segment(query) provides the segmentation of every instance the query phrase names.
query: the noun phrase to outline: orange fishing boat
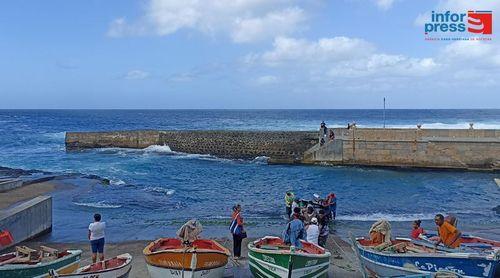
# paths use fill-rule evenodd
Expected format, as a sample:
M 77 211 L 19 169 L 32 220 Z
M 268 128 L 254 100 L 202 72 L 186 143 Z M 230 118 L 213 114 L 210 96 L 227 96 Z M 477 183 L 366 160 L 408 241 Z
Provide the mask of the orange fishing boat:
M 173 238 L 161 238 L 149 244 L 143 251 L 146 260 L 149 273 L 152 278 L 169 277 L 204 277 L 208 278 L 223 277 L 224 272 L 224 268 L 228 261 L 230 254 L 229 250 L 213 240 L 201 239 L 194 240 L 190 245 L 184 245 L 181 240 Z

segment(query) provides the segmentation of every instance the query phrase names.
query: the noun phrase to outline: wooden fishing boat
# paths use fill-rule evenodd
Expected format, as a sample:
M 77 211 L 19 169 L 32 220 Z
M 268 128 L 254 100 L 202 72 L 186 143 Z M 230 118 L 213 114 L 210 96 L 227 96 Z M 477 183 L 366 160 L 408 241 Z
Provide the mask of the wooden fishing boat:
M 72 274 L 60 274 L 54 270 L 50 271 L 49 276 L 51 278 L 56 278 L 60 277 L 69 278 L 88 278 L 92 277 L 99 278 L 124 278 L 128 277 L 132 266 L 131 267 L 132 256 L 127 253 L 99 262 L 84 266 L 78 269 Z
M 5 278 L 17 278 L 48 277 L 49 270 L 53 269 L 58 271 L 60 273 L 65 274 L 74 272 L 79 266 L 82 250 L 71 250 L 59 251 L 55 249 L 43 246 L 41 248 L 41 252 L 24 246 L 22 247 L 17 247 L 15 252 L 0 255 L 0 277 Z
M 224 273 L 224 268 L 228 261 L 230 254 L 229 250 L 213 240 L 202 239 L 194 240 L 190 246 L 184 245 L 181 240 L 173 238 L 161 238 L 149 244 L 143 251 L 146 261 L 149 273 L 152 278 L 177 277 L 205 277 L 209 278 L 222 277 Z
M 256 277 L 328 277 L 328 272 L 331 254 L 323 248 L 312 243 L 302 241 L 303 248 L 299 249 L 285 244 L 281 238 L 276 237 L 267 236 L 253 242 L 249 243 L 248 247 L 249 251 L 249 263 L 252 274 Z
M 461 249 L 474 249 L 478 251 L 486 251 L 496 249 L 500 249 L 500 241 L 492 240 L 466 234 L 461 235 L 461 246 L 460 244 Z M 423 238 L 423 240 L 432 241 L 436 241 L 440 238 L 435 234 L 426 234 Z
M 500 269 L 499 263 L 500 257 L 500 249 L 493 249 L 489 252 L 482 253 L 478 252 L 464 252 L 457 250 L 449 252 L 454 249 L 443 250 L 443 249 L 436 250 L 430 246 L 426 246 L 417 242 L 413 242 L 410 239 L 398 238 L 384 248 L 375 247 L 371 241 L 361 237 L 362 238 L 352 239 L 354 249 L 357 254 L 363 269 L 373 277 L 393 277 L 416 274 L 432 274 L 441 271 L 445 271 L 454 273 L 461 277 L 498 277 Z

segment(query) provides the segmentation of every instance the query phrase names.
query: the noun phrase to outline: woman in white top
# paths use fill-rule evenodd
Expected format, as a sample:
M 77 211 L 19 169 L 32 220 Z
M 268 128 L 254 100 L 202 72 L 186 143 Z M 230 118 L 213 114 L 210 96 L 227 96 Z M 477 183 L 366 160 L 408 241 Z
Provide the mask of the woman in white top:
M 90 240 L 92 252 L 92 260 L 94 264 L 97 259 L 97 253 L 101 254 L 100 255 L 100 260 L 103 261 L 104 259 L 104 246 L 105 242 L 104 237 L 105 237 L 104 230 L 106 226 L 105 222 L 101 222 L 101 214 L 94 214 L 94 222 L 89 224 L 88 233 L 88 239 Z
M 307 242 L 313 243 L 317 245 L 318 245 L 319 229 L 318 225 L 318 221 L 316 217 L 314 217 L 311 219 L 311 223 L 306 227 L 306 238 Z

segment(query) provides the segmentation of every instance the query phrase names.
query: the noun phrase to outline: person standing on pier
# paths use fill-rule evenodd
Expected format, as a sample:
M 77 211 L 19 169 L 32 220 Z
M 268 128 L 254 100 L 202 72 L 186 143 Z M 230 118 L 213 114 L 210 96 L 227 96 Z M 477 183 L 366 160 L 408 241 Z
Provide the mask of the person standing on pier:
M 322 145 L 326 142 L 328 129 L 324 121 L 322 121 L 320 125 L 319 140 L 320 145 Z
M 241 258 L 241 248 L 242 240 L 247 237 L 247 235 L 244 229 L 244 223 L 243 218 L 241 215 L 241 206 L 242 205 L 238 204 L 233 207 L 233 212 L 231 217 L 232 221 L 231 220 L 230 230 L 233 237 L 233 256 L 235 260 L 237 260 Z
M 104 237 L 105 237 L 104 231 L 106 226 L 106 222 L 101 222 L 101 215 L 97 213 L 94 216 L 94 222 L 89 224 L 88 231 L 88 239 L 90 240 L 92 253 L 92 260 L 94 264 L 97 260 L 98 253 L 100 261 L 104 261 L 104 249 L 105 241 Z

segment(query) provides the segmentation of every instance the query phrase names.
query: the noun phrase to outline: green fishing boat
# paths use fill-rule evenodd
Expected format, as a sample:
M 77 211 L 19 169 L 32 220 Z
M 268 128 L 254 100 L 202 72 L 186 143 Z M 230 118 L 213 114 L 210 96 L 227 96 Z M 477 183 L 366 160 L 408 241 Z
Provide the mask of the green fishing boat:
M 30 278 L 34 277 L 39 278 L 48 276 L 50 270 L 56 270 L 58 273 L 65 274 L 71 273 L 76 270 L 79 266 L 82 250 L 69 250 L 60 252 L 55 249 L 47 248 L 55 251 L 50 254 L 43 250 L 42 251 L 38 251 L 24 247 L 17 247 L 15 252 L 0 255 L 0 277 L 5 278 Z M 22 252 L 27 250 L 27 252 Z
M 281 238 L 268 236 L 248 244 L 249 254 L 249 263 L 252 274 L 256 277 L 287 277 L 291 278 L 306 277 L 328 277 L 328 271 L 331 254 L 323 248 L 314 244 L 308 242 L 302 241 L 304 247 L 299 249 L 285 244 Z

